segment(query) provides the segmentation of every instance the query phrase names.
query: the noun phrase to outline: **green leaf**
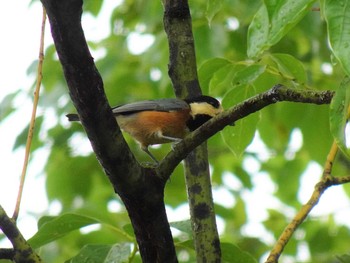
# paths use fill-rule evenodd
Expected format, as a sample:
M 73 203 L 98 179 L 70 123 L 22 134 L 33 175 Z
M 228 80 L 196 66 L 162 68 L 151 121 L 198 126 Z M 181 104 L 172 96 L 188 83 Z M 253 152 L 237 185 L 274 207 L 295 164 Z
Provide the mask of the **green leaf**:
M 253 256 L 246 252 L 241 250 L 240 248 L 230 243 L 221 243 L 222 257 L 223 262 L 226 263 L 257 263 L 257 261 Z
M 43 116 L 38 116 L 40 117 L 36 117 L 35 122 L 34 130 L 31 147 L 31 151 L 33 151 L 38 148 L 42 146 L 42 143 L 40 139 L 39 138 L 39 133 L 43 120 Z M 25 146 L 26 145 L 29 129 L 29 124 L 28 124 L 17 137 L 13 147 L 13 150 L 15 150 L 21 146 Z
M 268 11 L 270 19 L 270 23 L 271 27 L 269 34 L 269 45 L 271 46 L 275 44 L 292 28 L 308 13 L 312 10 L 310 10 L 311 5 L 316 1 L 314 0 L 295 0 L 291 1 L 285 0 L 279 0 L 275 5 L 272 3 L 276 3 L 276 0 L 265 0 L 265 3 L 268 3 Z
M 209 88 L 209 92 L 212 96 L 216 96 L 226 92 L 227 91 L 231 89 L 232 89 L 233 85 L 232 84 L 232 80 L 236 73 L 236 65 L 234 64 L 228 64 L 215 72 L 212 77 L 210 81 Z
M 335 257 L 340 261 L 338 262 L 345 263 L 349 263 L 350 261 L 350 255 L 348 254 L 343 254 L 345 255 L 337 256 Z
M 347 123 L 348 114 L 350 103 L 350 78 L 345 78 L 338 89 L 337 89 L 333 98 L 330 105 L 330 129 L 333 136 L 339 148 L 346 155 L 350 158 L 350 152 L 347 146 L 345 134 L 345 130 Z
M 252 58 L 253 57 L 257 57 L 263 51 L 268 48 L 267 43 L 268 43 L 269 31 L 269 19 L 267 9 L 265 5 L 262 5 L 258 11 L 255 15 L 248 29 L 248 46 L 247 53 L 248 57 Z
M 222 8 L 222 4 L 223 0 L 208 0 L 207 3 L 207 8 L 206 15 L 209 25 L 210 25 L 213 18 L 221 9 Z
M 83 8 L 84 6 L 84 12 L 89 12 L 94 16 L 96 17 L 99 13 L 101 9 L 103 1 L 87 0 L 85 0 L 84 3 Z
M 323 8 L 324 8 L 323 12 L 326 20 L 330 46 L 331 46 L 333 53 L 342 66 L 347 75 L 350 75 L 350 59 L 349 61 L 350 53 L 350 1 L 329 0 L 325 0 Z
M 204 62 L 200 67 L 198 71 L 198 77 L 200 81 L 202 90 L 205 94 L 209 94 L 209 84 L 215 72 L 227 65 L 232 64 L 229 60 L 221 58 L 214 58 Z
M 255 113 L 237 121 L 233 127 L 226 127 L 221 133 L 223 139 L 225 143 L 234 154 L 239 157 L 243 154 L 247 146 L 250 144 L 254 137 L 258 122 L 259 122 L 260 116 L 258 113 Z M 246 99 L 254 95 L 255 93 L 253 86 L 248 85 L 244 85 L 235 88 L 225 95 L 222 102 L 224 109 L 226 105 L 233 105 Z
M 233 83 L 233 85 L 243 85 L 250 84 L 258 78 L 261 74 L 265 72 L 266 67 L 265 65 L 253 64 L 254 65 L 250 65 L 242 69 L 237 71 L 234 76 L 232 81 Z
M 271 56 L 272 60 L 276 63 L 280 72 L 286 77 L 290 78 L 299 82 L 300 83 L 305 83 L 307 80 L 307 75 L 304 67 L 302 63 L 294 57 L 288 54 L 271 54 Z
M 0 103 L 0 122 L 5 119 L 8 115 L 12 113 L 15 109 L 13 106 L 13 102 L 14 98 L 18 95 L 20 91 L 19 90 L 5 96 L 1 102 Z
M 54 217 L 44 217 L 40 220 L 38 224 L 40 228 L 36 234 L 28 240 L 29 244 L 35 249 L 47 244 L 64 236 L 75 230 L 76 230 L 88 225 L 100 223 L 99 221 L 93 218 L 77 214 L 68 213 L 60 216 Z
M 257 57 L 265 50 L 276 44 L 292 28 L 310 11 L 310 8 L 314 0 L 298 0 L 290 1 L 278 0 L 280 1 L 272 0 L 265 0 L 263 5 L 260 8 L 254 17 L 248 29 L 248 49 L 247 51 L 248 57 Z
M 79 254 L 65 262 L 68 263 L 87 263 L 85 262 L 94 263 L 120 263 L 129 262 L 129 257 L 131 252 L 131 248 L 129 243 L 120 243 L 113 245 L 106 245 L 92 244 L 86 245 L 80 250 Z

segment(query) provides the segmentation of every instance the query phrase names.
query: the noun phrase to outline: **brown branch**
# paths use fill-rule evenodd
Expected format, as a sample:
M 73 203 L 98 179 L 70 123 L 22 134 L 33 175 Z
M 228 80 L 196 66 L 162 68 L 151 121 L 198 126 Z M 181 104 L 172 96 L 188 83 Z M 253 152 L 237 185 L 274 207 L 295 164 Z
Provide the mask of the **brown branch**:
M 239 120 L 268 106 L 275 103 L 285 101 L 304 103 L 308 103 L 320 105 L 325 104 L 329 104 L 334 94 L 334 91 L 318 91 L 310 90 L 292 89 L 281 85 L 277 85 L 269 90 L 244 101 L 234 106 L 212 119 L 190 134 L 179 143 L 175 147 L 161 162 L 157 169 L 158 176 L 168 179 L 168 176 L 182 160 L 186 157 L 189 152 L 228 125 L 232 125 L 235 121 Z
M 33 250 L 24 238 L 19 230 L 16 225 L 15 221 L 8 217 L 4 209 L 0 205 L 0 228 L 13 245 L 13 255 L 12 259 L 14 262 L 27 263 L 37 263 L 42 262 L 40 258 Z M 2 255 L 7 258 L 11 255 L 11 251 L 6 249 L 1 251 Z

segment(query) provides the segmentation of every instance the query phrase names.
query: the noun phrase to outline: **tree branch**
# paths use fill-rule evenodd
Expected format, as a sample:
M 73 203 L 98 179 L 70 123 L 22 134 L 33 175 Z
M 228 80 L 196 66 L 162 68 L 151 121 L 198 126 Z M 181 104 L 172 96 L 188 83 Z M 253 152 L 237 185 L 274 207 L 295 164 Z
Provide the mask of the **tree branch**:
M 194 44 L 194 40 L 192 32 L 192 24 L 189 6 L 187 0 L 163 0 L 164 10 L 164 28 L 167 34 L 169 46 L 169 75 L 172 81 L 176 96 L 181 98 L 197 96 L 201 94 L 201 91 L 198 79 Z
M 206 143 L 203 143 L 189 154 L 185 160 L 185 175 L 190 211 L 192 228 L 196 252 L 197 262 L 221 262 L 221 255 L 220 242 L 217 230 L 212 193 L 207 150 Z M 201 91 L 198 80 L 194 41 L 192 30 L 192 24 L 189 6 L 187 0 L 164 0 L 164 27 L 167 34 L 169 46 L 169 75 L 171 79 L 175 90 L 176 96 L 181 98 L 188 97 L 193 97 L 201 95 Z
M 143 168 L 138 164 L 125 141 L 113 116 L 105 94 L 102 80 L 89 51 L 81 24 L 82 6 L 82 0 L 41 0 L 46 9 L 50 23 L 52 35 L 68 86 L 71 98 L 76 108 L 83 126 L 90 141 L 97 158 L 102 166 L 115 190 L 123 201 L 131 219 L 143 262 L 177 262 L 175 250 L 171 233 L 165 211 L 163 196 L 165 181 L 154 176 L 154 170 Z
M 9 218 L 4 209 L 0 205 L 0 228 L 13 245 L 13 250 L 4 249 L 0 251 L 1 252 L 0 256 L 7 259 L 12 253 L 12 260 L 16 262 L 25 263 L 35 263 L 42 262 L 40 257 L 36 254 L 24 238 L 17 227 L 15 221 Z
M 320 105 L 325 104 L 329 104 L 334 94 L 334 91 L 318 91 L 310 90 L 292 89 L 281 85 L 277 85 L 269 90 L 244 101 L 232 107 L 210 120 L 193 132 L 191 133 L 175 146 L 174 150 L 172 151 L 162 160 L 157 169 L 157 175 L 164 178 L 168 179 L 167 177 L 175 168 L 193 149 L 224 128 L 225 126 L 230 125 L 239 120 L 272 104 L 279 102 L 286 101 L 304 103 L 308 103 Z
M 2 248 L 4 249 L 0 249 L 0 259 L 6 259 L 13 260 L 14 256 L 15 256 L 15 252 L 14 249 L 8 248 Z
M 350 181 L 350 176 L 346 176 L 334 177 L 330 175 L 322 176 L 322 179 L 315 185 L 315 189 L 307 203 L 304 205 L 302 207 L 287 226 L 282 233 L 271 251 L 265 263 L 274 263 L 278 262 L 279 257 L 295 231 L 298 227 L 306 218 L 311 211 L 318 203 L 322 195 L 329 187 L 342 184 L 349 183 Z
M 338 147 L 336 141 L 333 141 L 332 145 L 327 156 L 325 163 L 321 180 L 316 185 L 313 193 L 309 200 L 300 210 L 295 216 L 282 233 L 270 253 L 267 259 L 266 263 L 272 263 L 277 262 L 282 252 L 287 244 L 299 225 L 304 221 L 307 216 L 319 201 L 322 195 L 327 188 L 331 186 L 342 184 L 350 182 L 350 176 L 342 176 L 334 177 L 331 175 L 334 162 L 338 151 Z M 348 110 L 348 117 L 349 119 L 350 107 Z

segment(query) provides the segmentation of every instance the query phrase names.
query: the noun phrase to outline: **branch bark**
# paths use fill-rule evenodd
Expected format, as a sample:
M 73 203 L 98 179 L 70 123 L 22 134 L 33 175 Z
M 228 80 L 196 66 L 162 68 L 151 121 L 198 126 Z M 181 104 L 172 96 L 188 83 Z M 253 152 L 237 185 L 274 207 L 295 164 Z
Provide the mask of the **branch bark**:
M 134 230 L 143 262 L 177 262 L 173 241 L 166 215 L 163 196 L 165 181 L 154 176 L 154 170 L 141 167 L 137 162 L 128 147 L 112 114 L 111 109 L 106 98 L 101 77 L 95 66 L 94 61 L 89 51 L 81 24 L 82 6 L 82 0 L 41 0 L 46 9 L 50 23 L 52 35 L 68 86 L 71 98 L 76 108 L 83 126 L 91 143 L 93 149 L 98 159 L 115 190 L 123 201 L 129 214 Z
M 0 254 L 1 258 L 5 258 L 7 259 L 12 256 L 11 260 L 15 262 L 24 263 L 37 263 L 42 262 L 40 257 L 36 254 L 24 238 L 21 233 L 17 227 L 15 222 L 13 219 L 9 218 L 4 209 L 0 205 L 0 228 L 12 244 L 14 249 L 10 250 L 6 249 L 0 250 Z
M 221 255 L 220 242 L 217 230 L 212 193 L 207 150 L 206 142 L 203 142 L 200 146 L 192 150 L 185 160 L 185 175 L 190 211 L 193 236 L 196 252 L 197 262 L 221 262 Z M 176 96 L 181 98 L 201 95 L 201 91 L 198 79 L 193 33 L 192 32 L 192 24 L 189 6 L 187 0 L 164 0 L 164 27 L 167 34 L 169 45 L 169 75 L 173 84 Z
M 210 120 L 193 132 L 191 133 L 175 146 L 174 150 L 170 152 L 161 162 L 157 168 L 157 176 L 168 179 L 167 177 L 175 168 L 187 155 L 189 152 L 228 125 L 232 125 L 235 121 L 239 120 L 268 106 L 279 102 L 286 101 L 302 103 L 309 103 L 318 105 L 329 104 L 334 94 L 334 91 L 320 91 L 296 89 L 292 89 L 279 84 L 269 90 L 246 100 L 228 109 L 214 118 Z

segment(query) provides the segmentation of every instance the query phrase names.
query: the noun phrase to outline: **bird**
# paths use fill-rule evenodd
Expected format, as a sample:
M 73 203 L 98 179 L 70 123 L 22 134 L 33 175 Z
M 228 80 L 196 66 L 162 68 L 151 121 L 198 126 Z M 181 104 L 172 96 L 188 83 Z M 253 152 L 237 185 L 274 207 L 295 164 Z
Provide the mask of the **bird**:
M 139 143 L 141 149 L 148 154 L 151 159 L 157 163 L 159 162 L 148 149 L 150 145 L 174 142 L 179 142 L 190 132 L 195 130 L 210 119 L 223 111 L 223 108 L 218 100 L 209 96 L 202 95 L 195 97 L 186 99 L 172 98 L 149 100 L 145 100 L 112 107 L 112 111 L 121 130 L 129 134 L 135 140 Z M 68 121 L 79 121 L 79 114 L 67 114 Z

